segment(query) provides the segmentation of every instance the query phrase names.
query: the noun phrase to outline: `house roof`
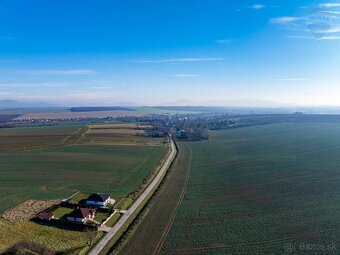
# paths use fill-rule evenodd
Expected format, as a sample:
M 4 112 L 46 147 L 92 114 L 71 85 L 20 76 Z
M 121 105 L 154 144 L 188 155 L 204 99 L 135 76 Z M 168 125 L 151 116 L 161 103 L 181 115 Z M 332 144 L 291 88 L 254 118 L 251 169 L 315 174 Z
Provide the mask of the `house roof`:
M 83 219 L 89 216 L 90 215 L 95 213 L 95 209 L 81 208 L 77 208 L 79 209 L 76 209 L 69 214 L 68 217 L 78 218 L 82 218 Z
M 49 219 L 53 218 L 54 215 L 51 213 L 43 212 L 39 214 L 38 217 L 43 220 L 51 220 Z
M 87 199 L 89 201 L 104 202 L 108 199 L 109 199 L 110 196 L 105 194 L 94 193 L 90 195 Z

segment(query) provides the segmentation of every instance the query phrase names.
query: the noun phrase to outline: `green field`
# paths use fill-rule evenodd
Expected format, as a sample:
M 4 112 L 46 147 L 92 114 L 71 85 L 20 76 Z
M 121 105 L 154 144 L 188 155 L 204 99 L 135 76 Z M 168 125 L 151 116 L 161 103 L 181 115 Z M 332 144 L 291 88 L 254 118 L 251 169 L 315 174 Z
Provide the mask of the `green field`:
M 29 198 L 38 199 L 54 199 L 67 197 L 79 190 L 89 192 L 105 192 L 110 194 L 117 200 L 132 191 L 142 181 L 158 162 L 165 150 L 164 146 L 129 146 L 105 144 L 97 145 L 87 144 L 83 140 L 82 133 L 88 129 L 84 126 L 76 125 L 46 127 L 4 129 L 0 130 L 0 183 L 0 213 Z
M 2 177 L 0 180 L 0 212 L 13 206 L 20 202 L 30 198 L 39 199 L 51 199 L 64 198 L 79 190 L 89 192 L 103 192 L 111 194 L 113 198 L 120 198 L 126 195 L 130 192 L 139 184 L 160 158 L 164 151 L 164 147 L 148 146 L 116 146 L 74 145 L 42 150 L 38 150 L 26 152 L 4 153 L 0 153 L 0 174 Z
M 191 146 L 187 143 L 178 143 L 179 149 L 179 153 L 174 163 L 173 167 L 170 168 L 161 189 L 151 201 L 147 207 L 143 210 L 139 220 L 140 224 L 133 226 L 124 239 L 124 244 L 119 253 L 123 255 L 146 254 L 153 254 L 156 248 L 161 242 L 166 233 L 171 229 L 172 223 L 172 218 L 174 218 L 183 200 L 187 186 L 187 182 L 190 176 L 191 164 Z
M 86 127 L 81 125 L 67 125 L 63 126 L 36 127 L 26 128 L 16 128 L 0 129 L 0 153 L 6 152 L 19 151 L 27 151 L 39 149 L 43 149 L 58 146 L 66 145 L 74 143 L 77 138 L 79 138 L 80 134 L 86 130 Z
M 87 128 L 79 125 L 49 127 L 4 129 L 0 130 L 0 213 L 28 199 L 61 199 L 66 198 L 78 191 L 107 193 L 117 201 L 131 192 L 139 185 L 145 181 L 145 179 L 156 166 L 167 149 L 163 144 L 148 146 L 144 144 L 114 145 L 111 140 L 107 143 L 103 142 L 99 144 L 87 144 L 83 135 Z M 66 230 L 55 231 L 51 228 L 44 227 L 31 222 L 25 222 L 12 225 L 12 229 L 17 229 L 23 232 L 24 240 L 32 240 L 45 245 L 53 249 L 61 249 L 81 247 L 79 243 L 86 244 L 86 235 L 78 233 L 80 238 L 78 242 L 68 242 L 64 245 L 52 245 L 55 236 L 51 236 L 49 241 L 35 237 L 42 231 L 64 234 L 66 236 L 78 236 Z M 22 240 L 19 236 L 15 238 L 9 234 L 0 239 L 0 251 L 17 240 Z M 11 224 L 7 224 L 3 219 L 0 223 L 0 230 L 6 232 Z M 28 225 L 37 231 L 27 231 Z M 98 214 L 99 220 L 105 219 Z
M 299 248 L 299 244 L 336 245 L 339 250 L 340 234 L 340 125 L 335 123 L 294 123 L 290 124 L 278 124 L 212 132 L 210 141 L 188 143 L 192 150 L 192 165 L 190 178 L 183 202 L 172 223 L 170 212 L 167 221 L 171 227 L 169 233 L 165 231 L 163 218 L 160 222 L 145 218 L 150 226 L 141 225 L 143 232 L 137 231 L 121 254 L 134 254 L 127 247 L 132 246 L 138 249 L 151 238 L 158 239 L 147 246 L 149 255 L 154 251 L 158 242 L 162 243 L 162 253 L 167 254 L 285 254 L 285 244 L 294 244 L 298 254 L 338 254 L 333 250 L 311 252 Z M 158 212 L 161 217 L 170 210 L 174 210 L 174 205 L 168 206 L 161 200 L 157 200 L 154 206 L 164 208 Z M 175 192 L 173 196 L 180 202 L 180 196 Z M 180 167 L 176 165 L 174 171 Z M 158 217 L 151 212 L 151 216 Z

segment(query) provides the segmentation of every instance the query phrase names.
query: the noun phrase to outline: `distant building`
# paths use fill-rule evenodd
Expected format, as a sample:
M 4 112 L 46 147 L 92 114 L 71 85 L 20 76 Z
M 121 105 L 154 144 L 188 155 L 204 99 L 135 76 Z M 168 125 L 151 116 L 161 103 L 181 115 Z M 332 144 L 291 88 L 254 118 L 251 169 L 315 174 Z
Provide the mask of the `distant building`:
M 109 203 L 111 199 L 109 195 L 96 193 L 92 193 L 88 198 L 87 197 L 86 204 L 90 206 L 104 207 Z
M 73 222 L 80 223 L 84 223 L 89 220 L 93 220 L 95 216 L 95 209 L 81 208 L 77 208 L 79 209 L 76 209 L 69 214 L 67 216 L 67 220 Z
M 49 221 L 53 219 L 54 219 L 54 215 L 51 213 L 43 212 L 39 214 L 38 217 L 40 220 Z

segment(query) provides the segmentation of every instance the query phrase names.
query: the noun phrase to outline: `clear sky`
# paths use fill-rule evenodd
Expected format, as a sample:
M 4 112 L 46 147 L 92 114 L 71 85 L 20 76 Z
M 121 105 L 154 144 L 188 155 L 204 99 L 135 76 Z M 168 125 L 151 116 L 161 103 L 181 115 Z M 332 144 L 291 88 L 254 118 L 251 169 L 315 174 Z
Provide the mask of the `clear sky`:
M 182 0 L 99 0 L 0 0 L 0 99 L 9 99 L 66 104 L 112 105 L 118 102 L 130 102 L 142 104 L 162 104 L 182 99 L 203 103 L 219 104 L 240 99 L 259 100 L 298 105 L 340 105 L 340 2 L 318 1 L 298 1 L 276 0 L 272 1 Z

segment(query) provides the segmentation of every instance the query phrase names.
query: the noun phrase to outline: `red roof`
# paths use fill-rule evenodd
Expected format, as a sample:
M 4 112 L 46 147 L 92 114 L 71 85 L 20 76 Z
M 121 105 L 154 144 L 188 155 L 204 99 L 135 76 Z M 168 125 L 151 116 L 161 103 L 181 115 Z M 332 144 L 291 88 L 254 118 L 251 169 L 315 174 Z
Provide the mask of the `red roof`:
M 38 217 L 42 220 L 48 220 L 52 219 L 54 215 L 52 213 L 42 212 L 44 213 L 40 213 Z
M 77 218 L 81 218 L 83 219 L 95 213 L 95 209 L 82 208 L 78 208 L 71 212 L 68 216 L 70 217 Z

